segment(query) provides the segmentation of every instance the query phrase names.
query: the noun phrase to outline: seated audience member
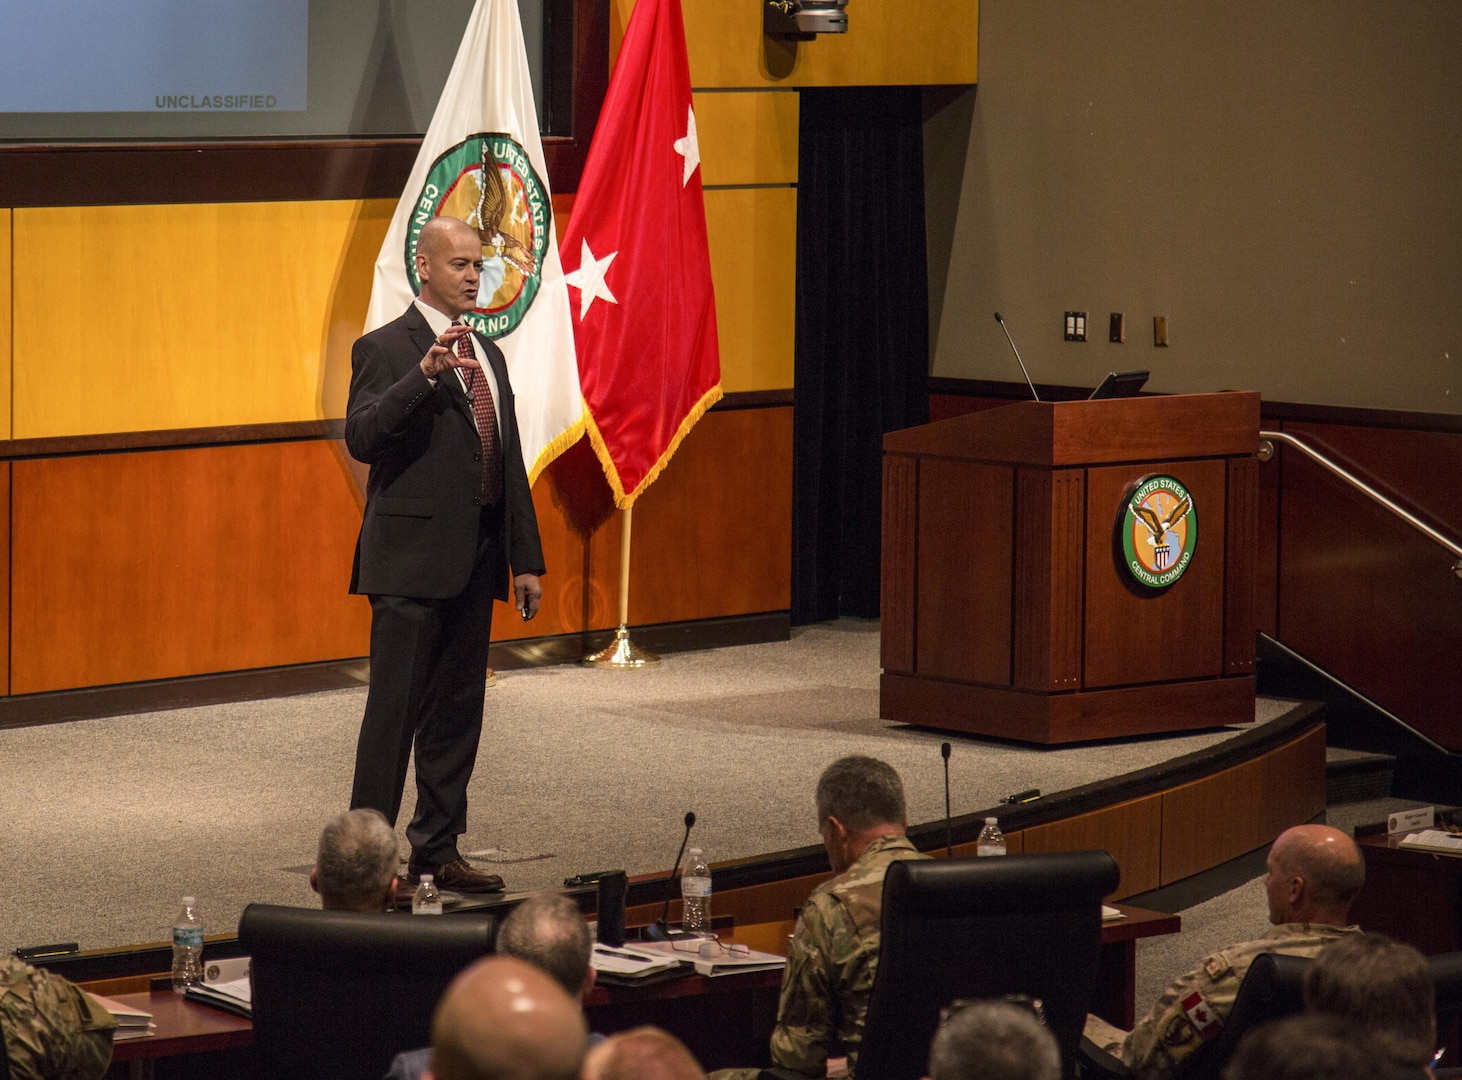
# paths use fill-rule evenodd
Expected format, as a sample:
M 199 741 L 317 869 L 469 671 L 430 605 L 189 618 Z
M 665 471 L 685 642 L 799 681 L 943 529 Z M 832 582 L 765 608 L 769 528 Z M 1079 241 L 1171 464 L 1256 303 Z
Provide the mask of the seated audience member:
M 1336 1017 L 1317 1014 L 1299 1014 L 1261 1025 L 1246 1035 L 1223 1072 L 1223 1080 L 1426 1080 L 1427 1070 L 1397 1065 L 1365 1037 L 1354 1032 L 1348 1024 Z
M 12 1080 L 95 1080 L 105 1074 L 111 1061 L 112 1039 L 116 1021 L 100 1004 L 63 977 L 30 966 L 14 956 L 0 957 L 0 1035 Z
M 512 909 L 499 928 L 496 940 L 496 952 L 531 964 L 550 976 L 575 1000 L 580 1002 L 594 984 L 594 971 L 591 965 L 592 937 L 587 923 L 574 902 L 562 894 L 540 893 L 529 897 Z M 397 1054 L 385 1080 L 419 1080 L 428 1069 L 430 1047 Z M 603 1037 L 590 1036 L 594 1043 Z
M 776 1067 L 811 1077 L 825 1076 L 830 1057 L 847 1055 L 849 1075 L 856 1075 L 856 1061 L 879 954 L 883 881 L 888 865 L 897 860 L 925 858 L 906 837 L 905 799 L 900 777 L 891 766 L 867 756 L 848 756 L 833 763 L 822 774 L 815 789 L 818 826 L 835 877 L 814 889 L 801 910 L 788 951 L 776 1025 L 771 1038 L 771 1059 Z M 715 1080 L 754 1080 L 759 1070 L 721 1070 Z
M 1310 1013 L 1331 1016 L 1344 1021 L 1350 1031 L 1365 1035 L 1382 1054 L 1400 1065 L 1421 1068 L 1430 1065 L 1436 1044 L 1435 990 L 1430 967 L 1419 950 L 1380 934 L 1366 933 L 1339 941 L 1318 955 L 1304 982 L 1305 1009 Z
M 1176 978 L 1129 1035 L 1090 1015 L 1084 1033 L 1095 1043 L 1121 1058 L 1141 1080 L 1165 1080 L 1176 1064 L 1222 1030 L 1247 969 L 1255 956 L 1268 952 L 1311 957 L 1335 941 L 1360 932 L 1356 926 L 1347 925 L 1349 910 L 1364 881 L 1364 862 L 1353 840 L 1343 832 L 1323 825 L 1302 825 L 1287 830 L 1275 841 L 1268 856 L 1265 882 L 1271 930 L 1260 938 L 1231 946 L 1205 958 L 1196 969 Z
M 555 980 L 531 965 L 511 957 L 490 956 L 473 963 L 452 981 L 438 1006 L 433 1021 L 430 1066 L 426 1076 L 435 1080 L 579 1080 L 586 1049 L 587 1027 L 579 1004 Z
M 583 1080 L 705 1080 L 705 1075 L 695 1058 L 684 1044 L 667 1032 L 652 1026 L 644 1026 L 613 1035 L 588 1051 L 583 1070 Z
M 310 886 L 319 894 L 324 910 L 381 913 L 392 908 L 398 883 L 399 851 L 394 831 L 380 812 L 363 808 L 341 813 L 327 824 L 320 837 L 316 864 L 310 875 Z
M 930 1050 L 928 1080 L 1061 1080 L 1061 1065 L 1059 1047 L 1054 1037 L 1031 1008 L 1003 1001 L 978 1001 L 951 1006 L 936 1032 Z

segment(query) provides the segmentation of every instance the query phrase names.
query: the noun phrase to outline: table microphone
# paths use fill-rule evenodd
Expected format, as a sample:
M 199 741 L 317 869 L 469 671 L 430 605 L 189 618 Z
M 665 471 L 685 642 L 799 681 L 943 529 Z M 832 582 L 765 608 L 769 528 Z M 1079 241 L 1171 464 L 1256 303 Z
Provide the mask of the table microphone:
M 951 744 L 947 740 L 941 744 L 941 755 L 943 759 L 944 777 L 944 786 L 946 817 L 946 840 L 947 858 L 953 858 L 952 845 L 952 822 L 950 796 L 949 769 L 949 764 L 951 753 Z
M 999 312 L 995 312 L 994 317 L 1004 331 L 1024 375 L 1034 399 L 1039 402 L 1041 400 L 1038 395 L 1008 329 L 1005 325 Z
M 694 811 L 688 811 L 684 818 L 684 833 L 680 847 L 667 879 L 665 901 L 661 916 L 642 932 L 644 939 L 654 941 L 670 940 L 672 935 L 668 928 L 668 914 L 673 895 L 673 883 L 688 841 L 689 834 L 697 819 Z

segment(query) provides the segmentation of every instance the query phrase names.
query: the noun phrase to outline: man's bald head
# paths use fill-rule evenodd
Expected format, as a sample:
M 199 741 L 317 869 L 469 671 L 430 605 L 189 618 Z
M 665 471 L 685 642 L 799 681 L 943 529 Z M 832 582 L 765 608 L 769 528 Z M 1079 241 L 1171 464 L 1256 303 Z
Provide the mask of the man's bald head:
M 446 215 L 433 217 L 425 223 L 418 234 L 416 248 L 417 254 L 430 257 L 442 251 L 453 244 L 460 241 L 478 242 L 478 233 L 463 220 Z
M 1305 922 L 1344 926 L 1348 921 L 1350 908 L 1364 883 L 1365 869 L 1363 857 L 1353 840 L 1344 832 L 1325 825 L 1301 825 L 1285 831 L 1274 842 L 1267 860 L 1268 872 L 1265 879 L 1272 923 Z
M 705 1074 L 687 1047 L 672 1035 L 655 1026 L 643 1026 L 613 1035 L 591 1051 L 584 1063 L 583 1080 L 704 1080 Z
M 455 977 L 434 1013 L 430 1076 L 438 1080 L 577 1080 L 588 1038 L 586 1023 L 579 1005 L 551 977 L 521 960 L 493 955 L 478 961 Z

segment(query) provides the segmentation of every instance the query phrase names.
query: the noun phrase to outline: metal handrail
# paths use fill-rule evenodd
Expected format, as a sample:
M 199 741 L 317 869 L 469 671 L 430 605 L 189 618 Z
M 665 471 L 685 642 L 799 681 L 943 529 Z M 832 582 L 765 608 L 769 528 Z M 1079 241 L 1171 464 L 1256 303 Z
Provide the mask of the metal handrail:
M 1261 441 L 1258 455 L 1261 461 L 1268 461 L 1274 454 L 1273 442 L 1281 442 L 1298 450 L 1358 491 L 1457 557 L 1452 570 L 1462 579 L 1462 546 L 1436 530 L 1356 476 L 1306 443 L 1284 432 L 1260 430 Z

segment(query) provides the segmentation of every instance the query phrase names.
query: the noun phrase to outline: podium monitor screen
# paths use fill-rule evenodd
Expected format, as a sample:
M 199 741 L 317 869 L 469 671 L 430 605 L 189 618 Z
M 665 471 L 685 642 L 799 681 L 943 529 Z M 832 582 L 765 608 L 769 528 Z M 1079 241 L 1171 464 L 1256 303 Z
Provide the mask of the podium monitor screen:
M 1096 400 L 1137 396 L 1151 374 L 1147 369 L 1123 372 L 1111 372 L 1091 394 L 1087 400 Z

